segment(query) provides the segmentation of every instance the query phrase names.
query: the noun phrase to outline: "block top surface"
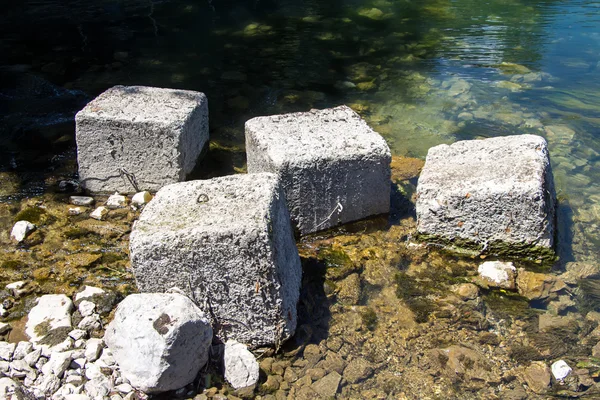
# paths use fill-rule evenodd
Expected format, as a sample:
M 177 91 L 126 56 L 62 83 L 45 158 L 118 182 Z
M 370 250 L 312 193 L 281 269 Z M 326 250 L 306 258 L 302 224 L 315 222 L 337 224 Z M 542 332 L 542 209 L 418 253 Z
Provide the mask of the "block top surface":
M 379 134 L 372 130 L 362 118 L 348 106 L 340 106 L 334 108 L 305 112 L 259 117 L 254 118 L 246 122 L 246 134 L 251 136 L 261 150 L 266 151 L 275 164 L 279 164 L 293 160 L 337 159 L 345 156 L 363 156 L 367 155 L 375 157 L 389 156 L 390 152 L 386 142 Z
M 540 183 L 544 181 L 544 175 L 549 166 L 549 155 L 546 140 L 539 136 L 529 134 L 491 138 L 482 140 L 469 140 L 456 142 L 450 145 L 441 145 L 431 148 L 428 153 L 425 165 L 419 178 L 419 192 L 436 189 L 452 192 L 457 190 L 470 189 L 475 190 L 480 189 L 493 192 L 498 192 L 515 190 L 520 191 L 529 191 L 539 189 Z
M 167 124 L 183 124 L 193 110 L 207 100 L 205 95 L 201 92 L 140 86 L 114 86 L 101 94 L 89 103 L 77 114 L 76 119 L 89 118 L 120 120 L 131 122 L 147 122 Z
M 132 235 L 141 233 L 148 234 L 181 231 L 216 232 L 229 231 L 239 232 L 244 229 L 252 229 L 266 225 L 270 205 L 274 197 L 278 195 L 279 182 L 276 174 L 266 173 L 242 174 L 204 180 L 199 180 L 172 184 L 161 188 L 153 199 L 144 209 L 135 225 Z

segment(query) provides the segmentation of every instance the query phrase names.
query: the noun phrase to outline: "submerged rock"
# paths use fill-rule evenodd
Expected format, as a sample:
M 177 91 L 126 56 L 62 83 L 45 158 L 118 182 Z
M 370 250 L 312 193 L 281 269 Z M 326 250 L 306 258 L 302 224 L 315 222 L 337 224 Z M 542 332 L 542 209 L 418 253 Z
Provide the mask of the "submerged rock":
M 10 237 L 18 243 L 22 242 L 28 235 L 36 229 L 36 226 L 28 221 L 21 220 L 15 223 L 11 231 Z
M 537 394 L 543 394 L 549 389 L 551 381 L 551 375 L 550 370 L 547 365 L 543 362 L 539 361 L 534 361 L 524 370 L 523 375 L 524 380 L 532 391 Z
M 518 273 L 517 280 L 517 286 L 519 294 L 531 300 L 535 300 L 544 299 L 548 297 L 553 293 L 557 292 L 565 288 L 566 284 L 558 277 L 552 275 L 527 271 L 521 268 Z
M 516 268 L 514 266 L 511 262 L 488 261 L 478 265 L 479 280 L 489 287 L 494 287 L 508 289 L 515 289 Z
M 161 392 L 178 389 L 193 381 L 201 367 L 205 365 L 208 359 L 208 353 L 212 339 L 212 329 L 204 313 L 187 297 L 177 294 L 135 294 L 129 296 L 119 304 L 114 319 L 107 328 L 104 338 L 123 374 L 135 388 L 148 393 Z

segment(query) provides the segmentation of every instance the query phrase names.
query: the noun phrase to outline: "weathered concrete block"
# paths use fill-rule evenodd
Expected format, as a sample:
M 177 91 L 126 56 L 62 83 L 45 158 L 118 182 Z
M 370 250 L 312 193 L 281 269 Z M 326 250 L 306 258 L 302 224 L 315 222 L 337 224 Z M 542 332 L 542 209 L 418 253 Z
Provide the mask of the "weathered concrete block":
M 459 248 L 469 248 L 476 251 L 487 251 L 512 255 L 527 255 L 544 258 L 552 255 L 555 229 L 555 194 L 547 144 L 542 137 L 531 135 L 518 135 L 480 140 L 460 141 L 450 145 L 440 145 L 430 149 L 418 183 L 416 211 L 418 220 L 417 227 L 419 237 L 425 240 L 433 240 Z
M 282 189 L 276 175 L 267 173 L 261 174 L 236 175 L 202 181 L 194 181 L 170 185 L 162 188 L 145 208 L 133 228 L 130 239 L 130 251 L 131 263 L 139 289 L 143 291 L 161 292 L 176 287 L 195 298 L 202 309 L 217 319 L 214 325 L 216 334 L 223 339 L 233 339 L 252 346 L 279 344 L 295 332 L 297 314 L 296 309 L 301 281 L 301 266 Z
M 254 118 L 245 123 L 248 173 L 272 172 L 280 175 L 291 215 L 301 234 L 306 234 L 370 216 L 389 212 L 390 202 L 390 151 L 384 139 L 370 128 L 354 111 L 345 106 L 330 109 Z
M 206 95 L 198 92 L 137 86 L 115 86 L 98 96 L 76 115 L 76 136 L 78 153 L 79 175 L 83 187 L 91 192 L 110 192 L 133 193 L 143 190 L 155 191 L 166 185 L 184 180 L 186 175 L 194 168 L 197 159 L 208 138 L 208 109 Z

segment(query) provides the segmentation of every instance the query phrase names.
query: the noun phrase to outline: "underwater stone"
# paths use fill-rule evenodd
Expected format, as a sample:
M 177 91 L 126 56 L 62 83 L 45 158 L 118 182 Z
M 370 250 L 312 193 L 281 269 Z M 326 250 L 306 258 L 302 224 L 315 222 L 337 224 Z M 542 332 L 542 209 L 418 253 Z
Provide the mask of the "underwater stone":
M 112 209 L 125 208 L 127 205 L 127 197 L 118 193 L 119 192 L 116 192 L 108 198 L 105 204 L 106 208 Z
M 192 382 L 208 360 L 213 331 L 206 315 L 187 297 L 177 294 L 150 293 L 128 295 L 118 306 L 113 320 L 108 326 L 104 337 L 106 344 L 111 351 L 124 377 L 128 379 L 132 386 L 147 393 L 153 393 L 179 389 Z
M 205 312 L 211 312 L 220 323 L 215 333 L 221 338 L 233 339 L 252 346 L 277 345 L 294 334 L 297 318 L 296 305 L 298 301 L 301 282 L 301 267 L 280 182 L 273 173 L 235 175 L 207 180 L 179 183 L 164 187 L 144 209 L 134 226 L 130 238 L 131 263 L 139 289 L 143 292 L 165 292 L 175 286 L 199 303 Z
M 103 220 L 108 213 L 109 212 L 108 208 L 104 207 L 105 206 L 101 206 L 97 208 L 91 213 L 90 214 L 90 218 L 98 220 Z
M 554 244 L 556 199 L 547 143 L 542 137 L 531 135 L 518 135 L 480 140 L 460 141 L 450 145 L 440 145 L 430 149 L 418 183 L 416 209 L 418 221 L 417 228 L 419 236 L 424 239 L 440 240 L 452 246 L 461 247 L 474 247 L 479 251 L 491 249 L 500 254 L 523 255 L 541 248 L 540 252 L 550 252 Z
M 19 243 L 23 241 L 27 236 L 28 234 L 36 229 L 35 225 L 27 221 L 22 220 L 15 223 L 11 231 L 11 239 L 12 239 Z
M 200 153 L 208 139 L 208 109 L 206 96 L 199 92 L 136 86 L 116 86 L 101 94 L 76 115 L 76 133 L 80 181 L 83 187 L 93 193 L 119 192 L 131 193 L 143 190 L 155 191 L 167 184 L 182 181 L 193 168 Z
M 515 289 L 516 268 L 514 266 L 511 262 L 488 261 L 479 265 L 478 269 L 479 277 L 483 282 L 485 284 L 490 287 L 495 287 L 509 289 Z
M 342 106 L 330 109 L 253 118 L 245 124 L 248 173 L 273 172 L 281 177 L 289 210 L 301 234 L 307 234 L 374 215 L 388 213 L 390 206 L 390 151 L 384 139 L 370 128 L 358 114 L 348 107 Z

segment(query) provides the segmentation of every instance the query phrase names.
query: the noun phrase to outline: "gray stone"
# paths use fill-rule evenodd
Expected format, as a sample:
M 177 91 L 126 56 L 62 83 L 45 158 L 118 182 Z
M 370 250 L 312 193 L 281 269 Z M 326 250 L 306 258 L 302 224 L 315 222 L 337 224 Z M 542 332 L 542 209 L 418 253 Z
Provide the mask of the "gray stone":
M 2 341 L 0 343 L 0 359 L 7 361 L 12 361 L 13 354 L 15 350 L 16 346 L 16 344 L 14 343 L 10 343 Z
M 230 340 L 225 343 L 224 358 L 225 379 L 231 384 L 234 389 L 238 389 L 256 385 L 258 381 L 260 368 L 258 363 L 253 354 L 249 351 L 245 345 L 233 340 Z
M 78 308 L 79 311 L 83 317 L 89 316 L 92 315 L 95 309 L 95 304 L 87 300 L 84 300 L 79 303 Z
M 184 180 L 186 175 L 192 170 L 201 151 L 208 139 L 208 109 L 206 95 L 198 92 L 135 86 L 130 87 L 116 86 L 101 94 L 76 115 L 76 133 L 80 181 L 83 187 L 91 192 L 111 192 L 134 193 L 140 190 L 156 191 L 164 185 Z
M 71 312 L 73 308 L 73 303 L 66 295 L 44 295 L 38 299 L 36 306 L 32 308 L 28 315 L 28 319 L 26 325 L 26 332 L 32 342 L 36 342 L 43 338 L 48 331 L 61 327 L 71 327 Z
M 41 354 L 41 349 L 36 349 L 27 354 L 24 358 L 24 359 L 27 363 L 29 365 L 33 367 L 37 363 L 40 358 Z
M 85 285 L 83 288 L 83 290 L 75 294 L 74 298 L 76 305 L 83 300 L 92 300 L 94 296 L 106 296 L 108 295 L 106 291 L 100 288 Z
M 124 299 L 118 306 L 113 320 L 106 329 L 105 340 L 121 370 L 122 375 L 128 379 L 131 385 L 144 392 L 151 393 L 178 389 L 193 381 L 201 367 L 207 362 L 213 331 L 204 313 L 187 297 L 177 294 L 133 294 Z
M 221 327 L 215 332 L 219 337 L 231 339 L 254 346 L 279 344 L 292 335 L 296 326 L 296 309 L 301 281 L 301 265 L 291 229 L 288 211 L 278 179 L 274 174 L 232 175 L 204 181 L 195 181 L 170 185 L 160 190 L 143 211 L 133 228 L 130 238 L 131 263 L 139 289 L 144 292 L 163 292 L 173 287 L 179 288 L 196 301 L 204 311 L 214 313 Z
M 102 326 L 101 322 L 100 317 L 99 315 L 94 313 L 93 315 L 87 316 L 82 319 L 78 325 L 78 328 L 90 331 L 91 330 L 99 330 Z
M 36 388 L 43 393 L 48 397 L 49 397 L 53 394 L 59 389 L 61 384 L 60 379 L 56 376 L 52 374 L 42 375 L 41 378 L 42 378 Z
M 29 353 L 33 351 L 33 345 L 31 342 L 25 341 L 20 341 L 17 345 L 14 352 L 13 357 L 13 359 L 18 360 L 22 359 Z
M 324 377 L 313 383 L 310 387 L 318 394 L 326 398 L 333 398 L 338 390 L 339 384 L 342 378 L 340 374 L 334 371 Z
M 94 204 L 94 200 L 92 197 L 82 196 L 70 196 L 70 203 L 74 205 L 81 206 L 90 206 Z
M 542 137 L 531 135 L 519 135 L 481 140 L 460 141 L 450 145 L 440 145 L 430 149 L 418 183 L 416 208 L 418 221 L 417 226 L 418 233 L 426 238 L 433 236 L 449 242 L 465 241 L 479 245 L 483 249 L 504 245 L 514 245 L 549 248 L 554 245 L 555 194 L 547 144 Z
M 280 175 L 291 215 L 301 234 L 306 234 L 370 216 L 389 212 L 390 202 L 390 151 L 384 139 L 374 131 L 350 107 L 343 106 L 330 109 L 254 118 L 245 123 L 248 173 L 272 172 Z
M 0 398 L 10 398 L 9 396 L 3 397 L 6 395 L 13 394 L 18 386 L 20 385 L 18 383 L 10 378 L 6 377 L 1 377 L 0 380 Z

